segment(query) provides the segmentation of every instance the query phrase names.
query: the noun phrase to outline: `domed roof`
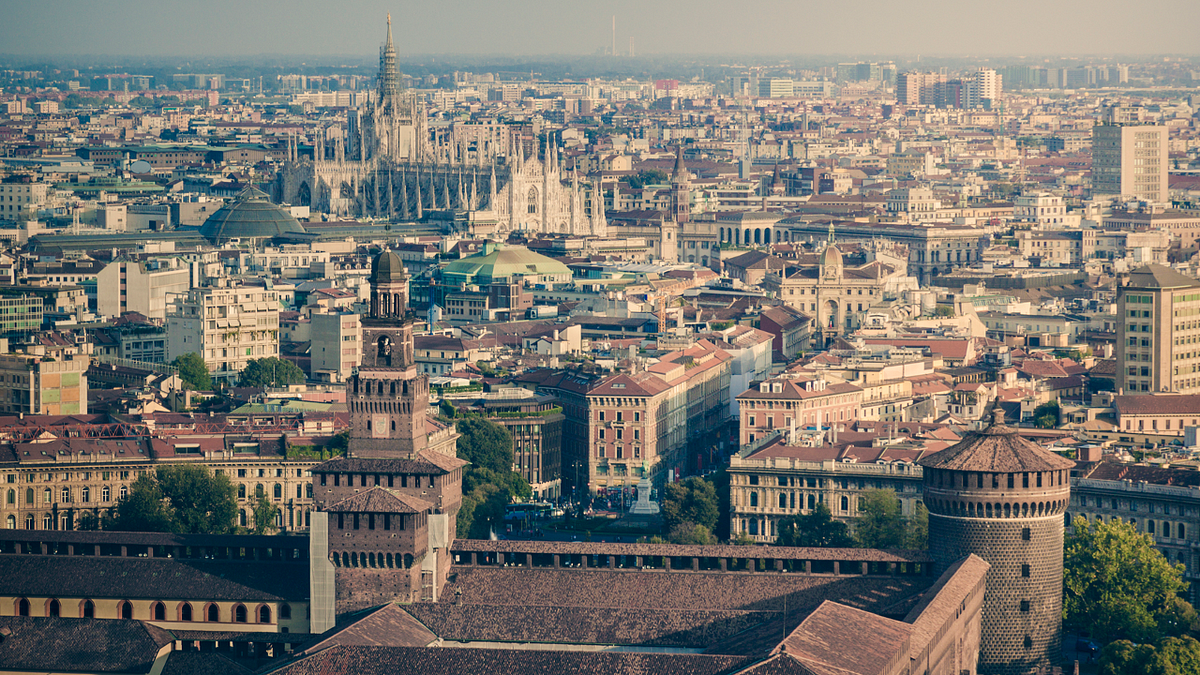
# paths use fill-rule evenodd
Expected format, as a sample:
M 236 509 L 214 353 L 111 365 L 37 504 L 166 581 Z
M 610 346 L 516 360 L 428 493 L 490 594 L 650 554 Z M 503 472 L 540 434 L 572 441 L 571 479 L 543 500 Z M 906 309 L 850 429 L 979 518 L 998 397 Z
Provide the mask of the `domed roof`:
M 296 219 L 283 209 L 271 202 L 265 193 L 252 187 L 248 187 L 240 193 L 238 197 L 215 212 L 207 219 L 200 229 L 200 234 L 214 243 L 223 243 L 233 239 L 249 238 L 254 239 L 268 238 L 288 234 L 304 234 L 305 230 Z
M 442 269 L 443 280 L 453 283 L 489 283 L 493 280 L 513 277 L 540 276 L 557 277 L 566 282 L 572 275 L 571 270 L 562 263 L 521 246 L 498 245 L 487 241 L 480 253 L 451 263 Z
M 408 276 L 405 270 L 402 260 L 398 254 L 390 250 L 384 250 L 373 259 L 371 273 L 369 279 L 370 283 L 402 282 L 407 280 Z
M 839 266 L 843 266 L 843 259 L 839 249 L 835 245 L 831 244 L 825 248 L 820 257 L 819 263 L 822 267 Z
M 1003 424 L 1003 411 L 996 407 L 992 424 L 984 431 L 968 434 L 963 440 L 951 447 L 917 461 L 923 468 L 957 471 L 972 471 L 1001 473 L 1050 471 L 1074 468 L 1075 462 L 1051 452 L 1020 436 L 1017 429 Z

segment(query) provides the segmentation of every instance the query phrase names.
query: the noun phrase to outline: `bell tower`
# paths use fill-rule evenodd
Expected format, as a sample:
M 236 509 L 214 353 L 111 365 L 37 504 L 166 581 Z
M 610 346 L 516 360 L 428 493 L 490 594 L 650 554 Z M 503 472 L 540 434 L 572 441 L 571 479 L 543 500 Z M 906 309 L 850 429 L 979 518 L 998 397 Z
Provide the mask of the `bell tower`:
M 427 432 L 425 411 L 428 405 L 428 377 L 418 373 L 414 359 L 413 318 L 408 310 L 408 276 L 398 255 L 391 251 L 384 251 L 373 260 L 370 278 L 370 314 L 362 320 L 362 364 L 348 382 L 348 404 L 351 420 L 350 456 L 408 458 L 425 449 Z

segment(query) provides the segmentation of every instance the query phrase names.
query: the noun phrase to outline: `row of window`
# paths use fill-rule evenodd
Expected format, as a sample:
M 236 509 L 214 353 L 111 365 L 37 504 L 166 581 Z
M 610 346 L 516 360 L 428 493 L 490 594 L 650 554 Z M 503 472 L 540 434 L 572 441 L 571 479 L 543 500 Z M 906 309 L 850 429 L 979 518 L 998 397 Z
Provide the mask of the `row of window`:
M 176 608 L 176 616 L 172 620 L 184 622 L 201 621 L 212 623 L 221 623 L 221 611 L 219 605 L 212 603 L 207 603 L 202 610 L 199 619 L 195 618 L 192 603 L 182 601 Z M 44 603 L 44 617 L 63 617 L 62 605 L 59 600 L 51 598 Z M 250 613 L 245 605 L 239 603 L 232 608 L 231 619 L 233 623 L 249 623 Z M 167 607 L 162 601 L 155 601 L 150 608 L 150 615 L 154 621 L 167 621 Z M 78 613 L 79 618 L 96 618 L 95 602 L 87 598 L 79 604 Z M 27 617 L 32 616 L 32 606 L 27 598 L 20 598 L 15 602 L 14 615 Z M 271 623 L 271 608 L 266 605 L 260 605 L 253 615 L 257 623 L 267 624 Z M 123 619 L 134 619 L 133 602 L 123 600 L 118 607 L 118 616 Z M 287 603 L 280 605 L 279 618 L 285 620 L 291 620 L 291 608 Z
M 69 487 L 62 487 L 59 492 L 59 503 L 74 503 L 75 492 Z M 90 486 L 84 486 L 79 489 L 78 495 L 80 503 L 92 503 L 92 490 Z M 6 493 L 4 503 L 6 507 L 15 508 L 18 504 L 16 490 L 9 488 Z M 25 493 L 24 506 L 33 506 L 38 503 L 36 499 L 37 495 L 34 488 L 26 488 Z M 108 503 L 112 501 L 112 488 L 106 485 L 100 488 L 99 503 Z M 50 488 L 44 488 L 41 493 L 42 499 L 41 504 L 54 504 L 54 491 Z M 120 485 L 117 492 L 119 498 L 125 498 L 128 493 L 127 485 Z

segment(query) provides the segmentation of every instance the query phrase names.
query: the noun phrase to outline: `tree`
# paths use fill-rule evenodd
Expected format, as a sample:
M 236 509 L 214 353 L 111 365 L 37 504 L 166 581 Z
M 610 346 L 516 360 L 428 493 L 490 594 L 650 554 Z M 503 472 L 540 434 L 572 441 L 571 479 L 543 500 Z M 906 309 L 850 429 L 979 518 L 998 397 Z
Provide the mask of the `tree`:
M 456 429 L 460 435 L 457 444 L 457 453 L 460 458 L 471 462 L 473 467 L 489 469 L 496 472 L 511 472 L 513 465 L 513 437 L 507 429 L 485 418 L 474 417 L 457 420 Z
M 671 543 L 687 545 L 712 545 L 718 543 L 709 528 L 703 525 L 688 521 L 684 521 L 671 528 L 668 539 Z
M 1078 516 L 1073 523 L 1074 532 L 1066 540 L 1064 559 L 1064 624 L 1069 629 L 1087 631 L 1101 643 L 1123 638 L 1142 643 L 1153 642 L 1163 635 L 1180 630 L 1180 620 L 1191 607 L 1177 596 L 1187 586 L 1182 579 L 1183 565 L 1171 565 L 1155 548 L 1149 535 L 1137 532 L 1132 524 L 1118 520 L 1092 522 Z
M 861 515 L 856 519 L 855 534 L 861 546 L 868 548 L 900 548 L 904 546 L 906 531 L 905 523 L 901 510 L 901 504 L 894 491 L 889 489 L 867 491 L 860 497 L 859 508 Z
M 1057 427 L 1059 423 L 1060 407 L 1056 400 L 1038 405 L 1033 412 L 1033 423 L 1039 428 L 1053 429 Z
M 1157 646 L 1148 644 L 1137 645 L 1127 640 L 1119 640 L 1111 643 L 1102 650 L 1099 662 L 1101 675 L 1180 675 L 1200 673 L 1200 642 L 1190 637 L 1168 637 L 1158 642 Z
M 144 474 L 134 481 L 125 497 L 119 499 L 113 511 L 111 519 L 106 519 L 102 527 L 109 530 L 151 532 L 174 532 L 172 515 L 161 489 L 156 480 Z
M 330 452 L 331 456 L 344 455 L 348 449 L 350 434 L 350 430 L 346 429 L 331 437 L 325 448 Z
M 265 534 L 276 529 L 276 519 L 281 510 L 269 500 L 265 494 L 258 494 L 252 507 L 254 522 L 252 530 L 253 534 L 260 535 Z
M 178 374 L 186 389 L 197 391 L 209 391 L 213 388 L 208 366 L 198 353 L 193 352 L 178 356 L 171 365 L 177 369 Z
M 718 499 L 713 484 L 699 477 L 691 477 L 681 482 L 668 484 L 664 491 L 664 497 L 660 506 L 663 519 L 669 532 L 674 532 L 681 524 L 686 523 L 703 526 L 710 533 L 718 521 L 719 513 Z
M 775 543 L 780 546 L 809 547 L 853 547 L 856 541 L 850 536 L 848 526 L 843 522 L 833 519 L 830 511 L 824 502 L 819 502 L 809 514 L 790 516 L 781 520 L 778 525 L 778 536 Z
M 168 532 L 191 534 L 233 534 L 236 530 L 236 490 L 226 475 L 214 473 L 204 466 L 192 465 L 167 465 L 158 468 L 154 476 L 142 475 L 131 485 L 127 496 L 119 500 L 111 511 L 102 518 L 102 528 L 110 530 Z
M 303 371 L 292 362 L 274 357 L 266 357 L 250 360 L 240 374 L 238 384 L 242 387 L 273 387 L 304 383 L 306 379 Z
M 914 550 L 928 550 L 928 510 L 922 503 L 918 503 L 915 508 L 914 515 L 906 521 L 905 547 Z

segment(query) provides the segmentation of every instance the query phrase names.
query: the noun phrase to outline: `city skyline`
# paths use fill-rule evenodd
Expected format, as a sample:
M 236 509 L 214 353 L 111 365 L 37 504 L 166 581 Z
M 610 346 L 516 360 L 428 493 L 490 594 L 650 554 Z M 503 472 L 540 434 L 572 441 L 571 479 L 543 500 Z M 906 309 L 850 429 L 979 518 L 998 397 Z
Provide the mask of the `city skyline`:
M 1023 0 L 1002 7 L 969 2 L 952 13 L 931 2 L 897 4 L 876 3 L 853 12 L 834 6 L 805 6 L 793 3 L 754 2 L 735 14 L 712 0 L 684 3 L 672 1 L 645 6 L 627 0 L 581 6 L 568 12 L 544 0 L 521 0 L 503 5 L 467 0 L 415 5 L 373 0 L 329 12 L 324 2 L 234 4 L 225 0 L 208 3 L 157 2 L 87 3 L 64 0 L 13 5 L 0 29 L 0 55 L 11 57 L 98 56 L 237 56 L 271 55 L 368 57 L 377 51 L 387 13 L 392 13 L 399 55 L 468 54 L 543 54 L 588 55 L 616 48 L 617 56 L 627 55 L 633 37 L 637 55 L 690 54 L 747 54 L 780 55 L 859 54 L 865 57 L 900 54 L 1012 56 L 1117 52 L 1132 55 L 1197 53 L 1187 28 L 1200 20 L 1200 5 L 1179 0 L 1156 0 L 1132 13 L 1112 2 L 1046 4 Z

